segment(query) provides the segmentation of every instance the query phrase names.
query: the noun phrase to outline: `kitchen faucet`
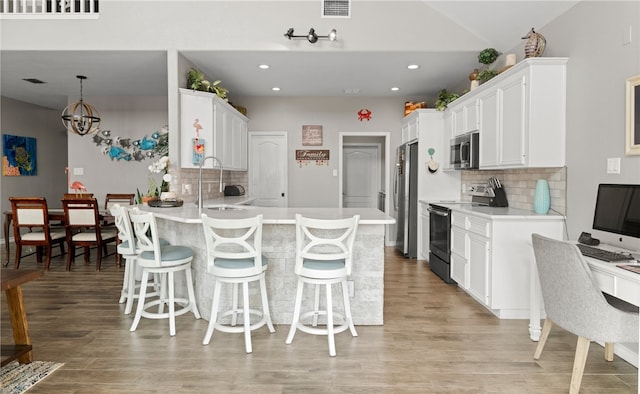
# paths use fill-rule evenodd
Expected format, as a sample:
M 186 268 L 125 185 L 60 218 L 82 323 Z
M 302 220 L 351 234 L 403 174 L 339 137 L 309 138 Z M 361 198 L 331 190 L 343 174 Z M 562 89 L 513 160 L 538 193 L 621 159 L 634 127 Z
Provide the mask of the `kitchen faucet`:
M 202 185 L 202 169 L 204 162 L 208 159 L 212 159 L 217 162 L 220 169 L 219 186 L 219 192 L 223 193 L 223 182 L 222 184 L 223 167 L 221 161 L 217 157 L 213 156 L 207 156 L 202 159 L 199 164 L 199 169 L 198 192 L 198 199 L 197 204 L 200 212 L 203 208 Z

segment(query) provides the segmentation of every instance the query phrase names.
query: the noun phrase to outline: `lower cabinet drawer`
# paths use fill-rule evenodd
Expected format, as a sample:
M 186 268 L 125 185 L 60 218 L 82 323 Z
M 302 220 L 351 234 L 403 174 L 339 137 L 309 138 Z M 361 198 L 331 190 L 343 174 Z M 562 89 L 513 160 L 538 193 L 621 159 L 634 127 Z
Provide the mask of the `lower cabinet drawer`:
M 467 220 L 469 224 L 468 229 L 471 232 L 475 233 L 484 237 L 491 237 L 491 221 L 477 217 L 473 216 L 468 216 Z

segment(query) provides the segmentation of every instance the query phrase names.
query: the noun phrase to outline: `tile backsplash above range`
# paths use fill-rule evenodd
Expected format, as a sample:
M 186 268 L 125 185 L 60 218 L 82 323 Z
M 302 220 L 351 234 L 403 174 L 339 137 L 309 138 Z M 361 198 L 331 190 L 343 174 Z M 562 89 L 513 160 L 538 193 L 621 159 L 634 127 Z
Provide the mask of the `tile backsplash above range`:
M 510 207 L 529 210 L 533 210 L 533 202 L 535 186 L 538 179 L 546 179 L 549 184 L 551 200 L 551 210 L 566 215 L 566 167 L 559 168 L 536 168 L 505 170 L 487 171 L 462 171 L 461 180 L 463 187 L 462 201 L 471 201 L 471 195 L 467 192 L 470 184 L 487 183 L 492 176 L 498 178 L 504 187 Z

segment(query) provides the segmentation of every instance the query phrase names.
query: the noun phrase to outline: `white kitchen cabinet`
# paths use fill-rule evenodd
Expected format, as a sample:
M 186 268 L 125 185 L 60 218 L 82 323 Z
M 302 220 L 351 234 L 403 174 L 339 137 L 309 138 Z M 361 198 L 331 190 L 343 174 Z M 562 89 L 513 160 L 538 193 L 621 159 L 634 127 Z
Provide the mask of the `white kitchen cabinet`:
M 490 305 L 489 283 L 489 269 L 491 265 L 490 256 L 490 243 L 488 238 L 472 233 L 468 233 L 469 263 L 469 271 L 468 292 L 476 298 L 486 305 Z
M 530 303 L 531 267 L 533 256 L 531 241 L 531 234 L 536 233 L 555 238 L 563 238 L 563 218 L 558 215 L 538 215 L 525 211 L 506 208 L 495 211 L 505 213 L 495 215 L 477 214 L 465 208 L 452 207 L 451 270 L 451 277 L 458 282 L 459 287 L 500 318 L 513 319 L 529 318 Z
M 567 58 L 528 58 L 498 76 L 482 85 L 472 93 L 478 100 L 480 141 L 480 169 L 496 169 L 542 167 L 561 167 L 565 165 L 566 105 L 566 68 Z
M 247 170 L 248 119 L 225 101 L 219 98 L 215 94 L 185 89 L 180 89 L 180 122 L 181 126 L 180 133 L 180 162 L 182 168 L 198 168 L 193 159 L 193 140 L 196 136 L 196 125 L 199 125 L 199 139 L 204 141 L 205 151 L 204 156 L 214 156 L 220 159 L 225 170 L 236 170 L 243 171 Z M 213 168 L 217 166 L 211 159 L 204 163 L 203 168 Z
M 457 282 L 458 286 L 466 290 L 469 288 L 468 257 L 468 245 L 466 229 L 464 227 L 464 216 L 453 212 L 452 215 L 451 242 L 450 267 L 450 272 L 451 278 Z
M 418 138 L 419 128 L 420 127 L 419 120 L 419 116 L 408 114 L 403 120 L 401 124 L 402 126 L 402 143 L 404 143 Z
M 453 128 L 452 137 L 479 130 L 479 124 L 478 107 L 476 98 L 459 98 L 459 99 L 449 104 L 448 108 L 451 112 L 452 116 L 452 126 Z

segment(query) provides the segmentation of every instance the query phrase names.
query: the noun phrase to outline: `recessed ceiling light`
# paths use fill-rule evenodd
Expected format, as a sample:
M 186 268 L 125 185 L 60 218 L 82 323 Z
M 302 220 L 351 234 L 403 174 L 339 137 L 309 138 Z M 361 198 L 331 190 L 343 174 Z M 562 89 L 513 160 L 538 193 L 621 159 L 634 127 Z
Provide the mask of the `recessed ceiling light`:
M 280 88 L 278 87 L 272 87 L 272 89 L 270 90 L 275 91 L 280 91 Z
M 346 88 L 348 89 L 343 89 L 343 93 L 346 94 L 358 94 L 360 93 L 360 89 L 358 88 Z
M 398 91 L 401 89 L 398 87 L 393 87 L 389 90 L 394 91 Z
M 416 64 L 410 64 L 412 65 L 408 65 L 407 68 L 411 70 L 414 70 L 419 68 L 420 66 Z
M 261 69 L 269 69 L 270 66 L 267 64 L 261 64 L 257 66 Z

